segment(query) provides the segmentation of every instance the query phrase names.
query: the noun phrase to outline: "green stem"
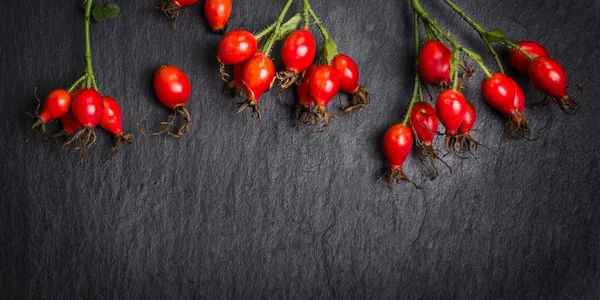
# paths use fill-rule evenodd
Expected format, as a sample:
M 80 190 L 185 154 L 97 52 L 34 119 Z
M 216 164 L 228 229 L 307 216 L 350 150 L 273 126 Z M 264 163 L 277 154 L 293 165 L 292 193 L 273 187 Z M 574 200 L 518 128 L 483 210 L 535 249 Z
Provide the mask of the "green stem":
M 284 19 L 286 14 L 294 0 L 288 0 L 282 11 L 277 19 L 274 24 L 275 26 L 273 34 L 271 36 L 265 45 L 265 49 L 264 47 L 263 52 L 266 56 L 269 56 L 271 50 L 274 44 L 278 37 L 279 33 L 279 29 Z
M 452 86 L 452 90 L 457 91 L 458 87 L 458 79 L 459 69 L 460 57 L 460 53 L 461 52 L 456 49 L 455 49 L 452 54 L 451 63 L 451 74 Z
M 509 48 L 515 49 L 525 55 L 529 60 L 530 61 L 531 61 L 535 58 L 532 55 L 519 46 L 513 42 L 507 39 L 505 39 L 501 44 Z
M 71 92 L 85 80 L 88 78 L 86 77 L 88 76 L 84 75 L 78 79 L 68 90 L 69 94 Z
M 484 29 L 459 8 L 459 7 L 449 0 L 445 0 L 443 1 L 447 4 L 456 12 L 472 27 L 483 37 L 487 30 Z
M 257 40 L 260 40 L 265 36 L 273 31 L 274 28 L 275 30 L 276 23 L 273 23 L 268 27 L 257 34 L 254 35 Z
M 430 27 L 430 28 L 434 33 L 437 32 L 442 35 L 445 40 L 452 44 L 455 49 L 464 53 L 468 56 L 479 65 L 488 78 L 492 76 L 489 70 L 484 64 L 481 56 L 475 53 L 464 47 L 459 43 L 448 33 L 439 26 L 428 14 L 423 8 L 418 0 L 411 0 L 413 11 L 417 13 L 423 21 L 425 25 Z
M 474 30 L 476 30 L 490 51 L 496 62 L 501 72 L 504 73 L 504 68 L 503 70 L 502 64 L 496 51 L 495 51 L 486 37 L 489 31 L 485 29 L 477 23 L 471 18 L 455 4 L 450 0 L 444 0 L 445 3 L 451 7 L 454 11 L 460 15 L 462 19 L 466 21 Z M 507 39 L 505 38 L 499 43 L 510 48 L 513 48 L 519 51 L 528 57 L 531 61 L 533 58 L 531 55 L 515 44 Z
M 313 10 L 309 1 L 310 0 L 303 0 L 303 6 L 305 10 L 309 12 L 315 23 L 322 35 L 325 40 L 331 39 L 326 29 L 322 24 L 319 18 Z
M 415 83 L 412 97 L 405 114 L 402 123 L 405 126 L 410 118 L 410 116 L 415 103 L 420 97 L 422 100 L 422 95 L 420 81 L 420 76 L 417 68 L 415 66 L 415 77 L 414 79 Z M 415 11 L 413 14 L 414 21 L 413 19 L 414 34 L 415 54 L 415 60 L 416 58 L 415 65 L 418 59 L 420 52 L 420 44 L 419 29 L 420 31 L 419 22 L 419 17 Z
M 91 15 L 93 0 L 87 0 L 86 5 L 85 19 L 84 26 L 85 48 L 85 56 L 84 54 L 86 66 L 84 71 L 84 75 L 87 79 L 85 87 L 88 88 L 94 87 L 94 89 L 98 90 L 93 71 L 92 64 L 92 58 L 90 36 L 90 25 Z
M 303 10 L 304 24 L 304 28 L 307 29 L 309 28 L 310 21 L 309 20 L 310 12 L 309 14 L 308 6 L 304 5 L 304 2 L 306 1 L 303 0 Z M 310 4 L 309 5 L 310 7 Z
M 491 44 L 484 39 L 484 42 L 488 48 L 495 62 L 499 69 L 499 71 L 501 74 L 505 74 L 504 68 L 499 56 L 496 51 Z

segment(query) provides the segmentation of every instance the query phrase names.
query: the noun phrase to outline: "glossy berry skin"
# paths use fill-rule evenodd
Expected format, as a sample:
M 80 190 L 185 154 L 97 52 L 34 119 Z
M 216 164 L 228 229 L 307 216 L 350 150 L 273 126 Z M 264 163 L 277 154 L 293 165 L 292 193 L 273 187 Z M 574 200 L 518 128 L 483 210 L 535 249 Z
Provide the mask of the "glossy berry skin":
M 422 48 L 418 60 L 418 70 L 421 77 L 425 82 L 431 85 L 448 84 L 450 80 L 450 75 L 451 51 L 442 43 L 430 39 Z
M 410 152 L 413 142 L 413 137 L 411 131 L 407 126 L 400 124 L 396 124 L 389 128 L 386 132 L 383 139 L 383 148 L 385 156 L 392 170 L 398 169 L 401 170 L 402 166 Z
M 257 40 L 250 32 L 243 30 L 236 30 L 230 32 L 225 35 L 219 44 L 218 49 L 218 59 L 220 63 L 227 65 L 235 65 L 246 62 L 248 60 L 253 57 L 257 49 Z
M 499 73 L 494 73 L 491 77 L 483 80 L 482 85 L 482 94 L 487 103 L 501 112 L 504 116 L 508 116 L 517 109 L 515 105 L 515 83 L 511 78 Z
M 317 66 L 310 66 L 306 71 L 304 75 L 304 77 L 301 83 L 296 87 L 299 98 L 299 103 L 304 106 L 309 108 L 314 101 L 314 100 L 310 92 L 309 79 L 311 74 Z
M 421 142 L 426 145 L 430 145 L 437 134 L 439 124 L 438 118 L 434 109 L 432 105 L 426 102 L 419 102 L 415 103 L 411 112 L 410 120 L 410 124 L 416 135 Z
M 243 83 L 243 87 L 248 99 L 258 101 L 261 96 L 267 91 L 269 90 L 274 79 L 275 73 L 275 66 L 270 58 L 262 54 L 258 54 L 253 57 L 246 63 L 242 77 Z
M 333 99 L 340 89 L 340 75 L 336 68 L 327 65 L 325 66 L 316 66 L 309 77 L 309 89 L 316 105 L 324 107 Z
M 192 5 L 197 3 L 199 1 L 197 0 L 173 0 L 173 3 L 179 8 L 186 6 Z
M 42 109 L 39 115 L 39 119 L 44 123 L 61 118 L 62 117 L 69 112 L 71 105 L 72 98 L 68 91 L 61 89 L 55 89 L 47 96 L 42 107 Z
M 204 13 L 207 20 L 212 30 L 216 32 L 220 32 L 224 30 L 226 24 L 230 16 L 232 8 L 232 4 L 230 0 L 206 0 L 204 8 Z
M 470 101 L 466 100 L 466 111 L 465 116 L 461 124 L 458 129 L 458 132 L 462 134 L 463 133 L 469 133 L 472 129 L 474 127 L 476 120 L 476 116 L 477 116 L 475 107 L 473 105 Z
M 513 103 L 513 107 L 515 108 L 522 113 L 524 113 L 525 107 L 525 96 L 520 86 L 514 81 L 513 80 L 513 84 L 515 91 L 515 95 Z
M 61 126 L 63 131 L 68 134 L 73 134 L 83 127 L 77 120 L 74 115 L 70 112 L 69 112 L 60 118 Z
M 509 59 L 512 66 L 520 73 L 524 75 L 528 75 L 528 70 L 530 62 L 528 58 L 524 54 L 514 48 L 509 51 Z M 531 41 L 522 41 L 517 43 L 518 46 L 531 55 L 535 58 L 540 57 L 549 57 L 549 54 L 545 48 L 541 45 L 535 42 Z
M 106 96 L 103 99 L 104 109 L 103 116 L 100 122 L 100 126 L 114 135 L 118 135 L 123 133 L 122 122 L 122 114 L 121 109 L 119 105 L 116 100 L 110 97 Z
M 450 90 L 445 90 L 437 97 L 435 105 L 437 115 L 440 121 L 445 128 L 447 134 L 457 134 L 459 127 L 463 120 L 466 113 L 466 100 L 461 92 Z
M 310 90 L 308 84 L 303 82 L 299 85 L 296 86 L 297 93 L 299 97 L 299 103 L 304 106 L 309 108 L 314 101 L 310 93 Z
M 100 121 L 103 115 L 104 106 L 103 102 L 102 97 L 97 91 L 93 89 L 87 88 L 80 91 L 73 100 L 71 110 L 73 114 L 77 120 L 82 126 L 87 127 L 95 127 Z
M 158 99 L 166 107 L 172 109 L 179 106 L 184 106 L 188 100 L 191 94 L 191 87 L 190 82 L 185 73 L 175 66 L 169 65 L 159 67 L 155 74 L 154 81 L 154 89 Z
M 568 80 L 565 72 L 562 66 L 558 62 L 551 58 L 547 57 L 538 57 L 531 62 L 529 66 L 528 73 L 530 79 L 535 88 L 543 93 L 557 99 L 562 99 L 568 97 L 567 90 Z
M 337 54 L 333 59 L 332 64 L 338 71 L 340 75 L 340 89 L 343 93 L 352 94 L 356 93 L 359 88 L 359 71 L 357 66 L 353 59 L 348 56 L 341 54 Z
M 243 88 L 243 75 L 246 63 L 242 63 L 234 66 L 233 70 L 234 78 L 235 83 L 238 88 Z
M 81 90 L 80 89 L 76 89 L 70 92 L 71 98 L 72 99 L 74 99 L 76 96 Z
M 281 48 L 281 58 L 286 69 L 294 71 L 295 75 L 305 70 L 313 63 L 316 53 L 316 42 L 310 30 L 306 29 L 302 29 L 300 30 L 296 30 L 287 37 Z

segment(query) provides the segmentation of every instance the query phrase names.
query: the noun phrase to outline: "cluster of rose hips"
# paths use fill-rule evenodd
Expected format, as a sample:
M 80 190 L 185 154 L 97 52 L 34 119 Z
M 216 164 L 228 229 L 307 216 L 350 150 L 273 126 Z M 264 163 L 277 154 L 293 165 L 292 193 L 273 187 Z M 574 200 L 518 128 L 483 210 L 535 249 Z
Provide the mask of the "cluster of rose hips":
M 85 38 L 86 48 L 85 58 L 86 64 L 84 73 L 68 90 L 60 88 L 50 92 L 41 107 L 38 105 L 33 116 L 37 119 L 32 128 L 38 128 L 41 133 L 47 137 L 54 138 L 67 137 L 63 147 L 65 149 L 76 142 L 80 142 L 76 149 L 81 151 L 81 162 L 85 156 L 87 150 L 93 146 L 97 138 L 94 128 L 98 125 L 113 134 L 115 139 L 113 150 L 117 151 L 124 144 L 131 143 L 133 138 L 132 134 L 123 130 L 121 109 L 116 100 L 108 96 L 103 96 L 99 93 L 92 68 L 90 44 L 89 25 L 92 8 L 92 0 L 85 1 L 86 15 Z M 46 130 L 46 124 L 59 119 L 63 128 L 58 133 L 48 134 Z
M 303 13 L 296 15 L 283 23 L 287 11 L 294 0 L 289 0 L 276 22 L 255 35 L 245 30 L 237 30 L 227 33 L 218 46 L 218 60 L 221 65 L 221 75 L 223 79 L 229 76 L 224 69 L 226 65 L 233 66 L 233 79 L 227 83 L 226 89 L 232 97 L 245 94 L 246 100 L 239 103 L 235 112 L 239 113 L 246 108 L 251 108 L 253 117 L 261 119 L 259 103 L 261 96 L 270 89 L 277 79 L 282 91 L 292 86 L 296 86 L 299 101 L 296 106 L 296 120 L 315 127 L 322 125 L 326 128 L 330 121 L 337 116 L 328 112 L 328 104 L 340 91 L 351 95 L 350 106 L 343 108 L 345 113 L 362 110 L 370 103 L 370 90 L 358 84 L 359 76 L 358 67 L 351 57 L 338 53 L 336 44 L 323 26 L 307 0 L 303 0 Z M 269 53 L 276 42 L 285 38 L 280 51 L 285 70 L 276 73 Z M 309 17 L 313 19 L 324 39 L 318 56 L 316 41 L 309 28 Z M 300 20 L 304 20 L 304 28 L 297 29 Z
M 556 61 L 550 57 L 544 47 L 535 42 L 525 41 L 514 43 L 507 39 L 503 32 L 498 29 L 486 30 L 477 24 L 450 0 L 443 0 L 478 32 L 488 47 L 498 66 L 498 72 L 490 72 L 479 55 L 466 48 L 433 20 L 422 7 L 419 0 L 411 0 L 414 15 L 415 43 L 417 62 L 417 71 L 413 96 L 403 122 L 388 129 L 384 136 L 383 149 L 390 165 L 388 183 L 390 187 L 393 181 L 409 180 L 402 170 L 402 166 L 410 152 L 414 141 L 419 149 L 417 154 L 422 163 L 428 160 L 430 167 L 426 165 L 434 180 L 438 175 L 435 160 L 441 160 L 438 155 L 440 151 L 433 148 L 433 141 L 437 135 L 445 135 L 445 147 L 448 152 L 470 153 L 480 144 L 471 137 L 471 131 L 475 124 L 477 115 L 475 108 L 460 91 L 464 84 L 475 72 L 466 66 L 466 60 L 461 58 L 462 53 L 478 64 L 485 74 L 481 88 L 484 100 L 505 117 L 505 130 L 508 135 L 528 138 L 531 130 L 524 114 L 525 106 L 525 96 L 520 86 L 512 79 L 504 74 L 503 67 L 498 55 L 491 44 L 497 43 L 508 47 L 512 66 L 520 73 L 527 75 L 535 88 L 555 101 L 565 113 L 574 114 L 578 107 L 577 103 L 567 93 L 568 81 L 563 67 Z M 435 101 L 435 107 L 424 101 L 422 84 L 433 86 L 440 92 Z M 425 26 L 429 40 L 419 49 L 420 22 Z M 445 132 L 441 133 L 438 128 L 438 122 L 444 126 Z
M 60 132 L 48 136 L 56 139 L 63 136 L 67 137 L 63 147 L 64 149 L 76 141 L 81 142 L 76 149 L 81 151 L 83 159 L 87 150 L 96 142 L 96 134 L 93 128 L 98 125 L 114 135 L 115 143 L 113 150 L 118 151 L 121 145 L 131 143 L 133 138 L 132 134 L 123 130 L 122 123 L 122 114 L 121 109 L 116 100 L 108 96 L 103 96 L 94 88 L 87 87 L 70 91 L 63 89 L 55 89 L 48 94 L 41 109 L 36 109 L 35 116 L 37 120 L 33 127 L 34 129 L 40 127 L 43 134 L 46 134 L 46 124 L 56 120 L 60 120 L 61 128 Z

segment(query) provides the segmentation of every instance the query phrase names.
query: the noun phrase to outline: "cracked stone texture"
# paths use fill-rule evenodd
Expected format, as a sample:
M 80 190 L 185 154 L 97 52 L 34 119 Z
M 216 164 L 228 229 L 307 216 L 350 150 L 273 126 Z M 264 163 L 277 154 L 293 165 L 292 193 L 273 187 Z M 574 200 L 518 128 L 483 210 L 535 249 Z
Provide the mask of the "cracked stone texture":
M 482 101 L 479 90 L 480 73 L 465 93 L 480 111 L 474 137 L 491 149 L 476 150 L 477 159 L 445 158 L 455 171 L 431 182 L 414 155 L 405 164 L 405 172 L 425 189 L 419 190 L 404 182 L 391 190 L 375 179 L 386 166 L 380 145 L 385 129 L 401 119 L 412 92 L 413 65 L 412 20 L 408 1 L 313 1 L 314 8 L 337 41 L 341 51 L 355 58 L 362 73 L 361 82 L 373 90 L 373 104 L 364 112 L 335 121 L 327 133 L 316 134 L 305 128 L 294 128 L 291 109 L 280 103 L 275 90 L 262 99 L 263 121 L 255 121 L 246 114 L 233 116 L 234 102 L 220 93 L 224 83 L 219 79 L 215 49 L 220 37 L 207 32 L 200 5 L 185 9 L 176 28 L 159 13 L 144 12 L 145 1 L 119 1 L 123 12 L 117 20 L 92 25 L 94 63 L 100 89 L 119 100 L 124 112 L 124 126 L 136 134 L 135 143 L 110 160 L 111 136 L 101 131 L 99 141 L 82 167 L 72 151 L 60 151 L 54 143 L 27 142 L 32 122 L 23 113 L 35 109 L 34 87 L 42 97 L 55 87 L 68 87 L 82 71 L 82 14 L 78 1 L 0 1 L 1 128 L 0 275 L 0 298 L 173 299 L 598 299 L 600 292 L 600 186 L 598 93 L 600 1 L 455 1 L 486 27 L 502 27 L 513 40 L 533 39 L 542 43 L 565 67 L 571 79 L 581 82 L 587 91 L 574 95 L 585 106 L 575 118 L 566 116 L 556 107 L 525 111 L 532 125 L 534 140 L 505 141 L 502 118 Z M 153 130 L 169 113 L 157 102 L 152 89 L 153 71 L 162 64 L 176 64 L 188 74 L 194 87 L 189 105 L 194 121 L 190 136 L 180 140 L 163 137 L 144 137 L 135 129 L 137 121 Z M 236 1 L 231 27 L 257 31 L 275 19 L 284 1 Z M 422 1 L 429 13 L 474 50 L 485 53 L 489 67 L 494 66 L 477 36 L 439 1 Z M 524 78 L 516 76 L 531 104 L 542 98 Z M 339 107 L 346 98 L 340 96 L 330 106 Z M 300 10 L 299 0 L 291 9 Z

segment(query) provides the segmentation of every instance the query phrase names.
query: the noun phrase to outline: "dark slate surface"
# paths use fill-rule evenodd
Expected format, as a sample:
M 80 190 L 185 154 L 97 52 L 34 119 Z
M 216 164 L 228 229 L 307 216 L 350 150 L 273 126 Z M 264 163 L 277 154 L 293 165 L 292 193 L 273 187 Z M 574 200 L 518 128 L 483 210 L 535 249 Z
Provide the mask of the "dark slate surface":
M 199 5 L 186 10 L 175 30 L 159 13 L 143 13 L 145 1 L 121 1 L 122 15 L 115 21 L 92 26 L 94 61 L 101 90 L 117 98 L 125 110 L 125 126 L 133 130 L 138 120 L 150 128 L 169 114 L 154 98 L 150 80 L 156 67 L 169 63 L 183 68 L 193 82 L 193 98 L 188 104 L 196 122 L 189 137 L 182 140 L 140 136 L 118 156 L 109 160 L 110 137 L 105 133 L 82 167 L 74 153 L 59 150 L 53 143 L 26 143 L 32 121 L 22 114 L 35 108 L 34 87 L 43 96 L 56 87 L 68 87 L 82 71 L 82 20 L 78 1 L 0 1 L 1 126 L 0 298 L 237 299 L 520 299 L 600 299 L 600 220 L 598 93 L 600 1 L 457 1 L 465 10 L 486 26 L 501 26 L 511 38 L 539 40 L 564 64 L 571 79 L 580 81 L 586 88 L 585 95 L 576 95 L 586 107 L 577 117 L 567 117 L 555 107 L 540 111 L 527 110 L 536 141 L 504 141 L 502 119 L 481 100 L 477 81 L 466 93 L 479 110 L 476 138 L 496 151 L 477 151 L 478 160 L 447 159 L 457 172 L 430 183 L 414 156 L 406 164 L 406 173 L 426 188 L 420 191 L 405 183 L 391 190 L 375 179 L 385 165 L 380 142 L 387 127 L 401 120 L 411 93 L 412 68 L 411 15 L 407 1 L 312 1 L 344 53 L 354 56 L 361 68 L 362 82 L 371 87 L 374 104 L 364 112 L 336 122 L 325 135 L 294 127 L 290 110 L 278 101 L 276 91 L 263 98 L 263 119 L 260 123 L 246 115 L 232 116 L 233 102 L 220 94 L 223 83 L 218 77 L 214 56 L 220 37 L 207 32 Z M 232 26 L 258 30 L 276 18 L 283 1 L 236 1 Z M 424 1 L 431 14 L 474 49 L 486 53 L 476 36 L 438 1 Z M 524 78 L 518 77 L 532 103 L 541 97 Z

